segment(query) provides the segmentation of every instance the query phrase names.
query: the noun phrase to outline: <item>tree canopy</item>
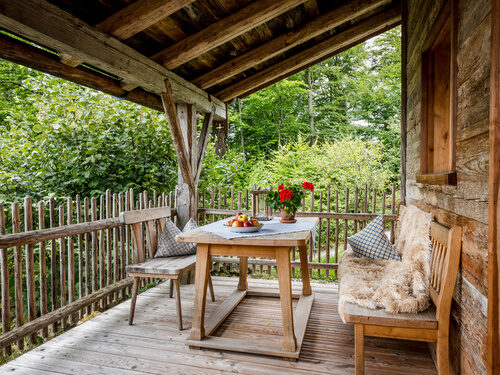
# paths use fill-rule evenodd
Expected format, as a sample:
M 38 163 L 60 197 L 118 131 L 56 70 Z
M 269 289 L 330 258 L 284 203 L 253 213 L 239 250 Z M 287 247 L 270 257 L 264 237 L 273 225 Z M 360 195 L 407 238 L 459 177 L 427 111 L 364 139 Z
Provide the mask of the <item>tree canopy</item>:
M 240 100 L 234 100 L 229 107 L 228 153 L 221 159 L 216 157 L 213 145 L 209 143 L 200 185 L 230 185 L 240 188 L 273 183 L 281 178 L 296 179 L 307 178 L 313 182 L 346 186 L 367 182 L 379 187 L 398 181 L 400 136 L 400 29 L 396 28 Z M 95 196 L 107 189 L 122 191 L 129 188 L 152 189 L 167 191 L 173 189 L 177 180 L 177 162 L 164 114 L 0 59 L 0 201 L 11 201 L 27 195 L 35 197 L 82 195 Z

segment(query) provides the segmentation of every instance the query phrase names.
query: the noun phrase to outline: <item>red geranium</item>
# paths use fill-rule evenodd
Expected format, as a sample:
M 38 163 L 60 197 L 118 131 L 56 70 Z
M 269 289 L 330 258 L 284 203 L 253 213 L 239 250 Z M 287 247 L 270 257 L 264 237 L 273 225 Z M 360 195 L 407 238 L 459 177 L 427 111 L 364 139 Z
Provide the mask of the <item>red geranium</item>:
M 302 186 L 303 186 L 303 188 L 310 191 L 314 191 L 314 185 L 312 183 L 308 182 L 304 182 Z
M 282 189 L 279 194 L 280 198 L 280 199 L 283 203 L 286 199 L 291 199 L 293 196 L 293 194 L 291 190 L 287 189 Z
M 284 189 L 286 187 L 282 184 L 278 186 L 278 191 L 280 191 Z

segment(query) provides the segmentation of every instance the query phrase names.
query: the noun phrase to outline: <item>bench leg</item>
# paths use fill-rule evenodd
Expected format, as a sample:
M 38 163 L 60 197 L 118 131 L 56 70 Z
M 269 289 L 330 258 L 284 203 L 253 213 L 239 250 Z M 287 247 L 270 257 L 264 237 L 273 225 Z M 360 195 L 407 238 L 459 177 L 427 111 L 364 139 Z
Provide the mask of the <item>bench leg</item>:
M 440 375 L 447 375 L 450 373 L 449 358 L 449 330 L 442 329 L 438 331 L 438 336 L 436 348 L 436 361 L 438 373 Z
M 355 334 L 355 375 L 364 375 L 364 329 L 363 324 L 355 324 L 354 328 Z
M 208 284 L 210 292 L 212 302 L 213 301 L 215 301 L 215 297 L 213 285 L 212 280 L 210 273 L 208 273 Z
M 172 298 L 173 296 L 173 279 L 169 279 L 169 298 Z
M 178 329 L 181 330 L 183 329 L 182 318 L 181 303 L 180 288 L 180 284 L 179 279 L 174 279 L 173 282 L 175 286 L 176 290 L 176 305 L 178 324 Z
M 138 291 L 140 278 L 138 277 L 134 277 L 133 286 L 133 287 L 130 310 L 129 319 L 129 325 L 132 325 L 134 317 L 136 302 Z

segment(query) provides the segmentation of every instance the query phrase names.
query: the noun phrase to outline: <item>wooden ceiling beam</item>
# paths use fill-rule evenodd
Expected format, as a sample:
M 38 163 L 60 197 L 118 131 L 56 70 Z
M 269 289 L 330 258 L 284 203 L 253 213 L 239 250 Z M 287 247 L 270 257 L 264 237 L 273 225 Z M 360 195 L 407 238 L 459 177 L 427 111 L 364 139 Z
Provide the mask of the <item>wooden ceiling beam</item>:
M 235 58 L 227 62 L 199 77 L 191 82 L 203 89 L 211 87 L 276 56 L 327 31 L 352 20 L 361 15 L 371 11 L 384 4 L 388 3 L 388 0 L 355 0 L 339 6 L 326 13 L 319 16 L 306 23 L 275 38 L 266 43 Z
M 174 13 L 187 5 L 191 4 L 195 0 L 138 0 L 112 15 L 100 23 L 96 25 L 97 29 L 120 40 L 125 40 L 142 31 Z
M 121 88 L 119 82 L 84 67 L 72 67 L 65 64 L 59 60 L 58 56 L 20 41 L 14 38 L 0 34 L 0 58 L 20 64 L 87 87 L 98 90 L 119 98 L 128 100 L 136 103 L 159 111 L 163 110 L 162 102 L 160 96 L 143 90 L 139 88 L 131 91 L 127 91 Z
M 363 40 L 367 35 L 372 35 L 378 31 L 385 29 L 389 26 L 396 25 L 401 22 L 401 14 L 400 7 L 398 6 L 379 13 L 367 19 L 362 21 L 348 29 L 301 52 L 275 64 L 218 92 L 216 96 L 224 101 L 228 101 L 237 97 L 253 89 L 263 85 L 271 81 L 313 61 L 324 59 L 329 55 L 358 41 Z
M 152 56 L 152 59 L 169 69 L 173 69 L 211 50 L 280 15 L 292 9 L 305 2 L 306 0 L 259 0 L 243 8 L 223 19 L 210 25 L 204 29 L 180 41 Z
M 377 30 L 363 38 L 355 41 L 354 42 L 332 52 L 327 55 L 315 60 L 306 63 L 298 66 L 295 69 L 277 77 L 272 80 L 254 88 L 238 96 L 241 98 L 243 98 L 267 87 L 286 78 L 304 70 L 325 60 L 329 58 L 353 47 L 397 26 L 402 22 L 397 21 L 379 30 Z
M 226 119 L 226 105 L 202 90 L 116 39 L 105 34 L 86 24 L 82 21 L 45 0 L 0 0 L 0 27 L 20 36 L 56 51 L 60 54 L 64 53 L 103 71 L 118 77 L 131 85 L 135 84 L 154 94 L 161 95 L 165 90 L 164 80 L 168 79 L 171 84 L 174 97 L 177 102 L 194 104 L 202 113 L 210 112 L 214 104 L 216 108 L 215 119 Z
M 307 0 L 304 4 L 304 8 L 308 16 L 313 17 L 319 15 L 319 9 L 316 0 Z

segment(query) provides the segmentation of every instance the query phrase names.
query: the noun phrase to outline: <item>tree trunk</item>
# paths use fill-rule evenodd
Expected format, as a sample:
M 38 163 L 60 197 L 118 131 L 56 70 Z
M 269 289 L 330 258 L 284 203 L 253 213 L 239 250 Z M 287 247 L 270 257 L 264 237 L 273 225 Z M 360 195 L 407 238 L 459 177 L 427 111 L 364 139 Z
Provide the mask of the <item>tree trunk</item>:
M 245 145 L 244 134 L 244 130 L 242 125 L 241 125 L 240 129 L 241 141 L 241 145 L 243 158 L 243 162 L 246 163 Z M 240 124 L 242 124 L 242 108 L 241 100 L 242 99 L 238 98 L 238 107 Z
M 307 86 L 308 90 L 307 94 L 308 98 L 308 105 L 309 123 L 311 134 L 311 144 L 313 144 L 316 140 L 316 131 L 314 123 L 313 105 L 312 94 L 312 85 L 311 72 L 310 68 L 309 68 L 305 70 L 305 82 Z
M 283 114 L 281 105 L 281 101 L 280 100 L 279 116 L 278 133 L 278 139 L 279 147 L 281 147 L 281 130 L 283 119 Z

